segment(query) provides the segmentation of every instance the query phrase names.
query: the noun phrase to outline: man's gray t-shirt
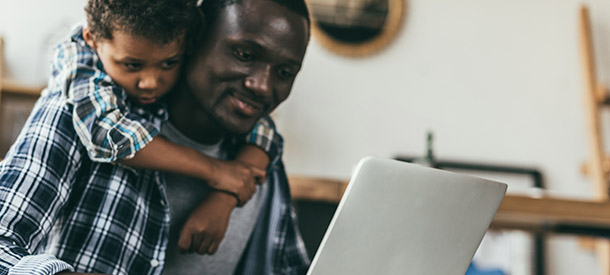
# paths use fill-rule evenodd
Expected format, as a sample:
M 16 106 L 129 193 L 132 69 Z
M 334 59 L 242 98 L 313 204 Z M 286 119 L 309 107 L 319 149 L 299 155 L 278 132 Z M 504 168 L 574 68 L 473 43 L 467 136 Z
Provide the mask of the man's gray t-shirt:
M 199 205 L 211 189 L 202 181 L 190 177 L 167 173 L 165 177 L 167 196 L 171 215 L 170 232 L 170 237 L 166 255 L 166 261 L 163 274 L 179 274 L 183 275 L 196 274 L 233 274 L 255 224 L 266 194 L 267 184 L 258 185 L 256 192 L 246 205 L 233 209 L 227 231 L 215 255 L 201 255 L 194 253 L 183 253 L 178 250 L 179 235 L 183 225 L 194 208 Z M 226 152 L 221 151 L 220 143 L 212 145 L 204 145 L 194 142 L 177 131 L 168 121 L 162 126 L 161 134 L 172 142 L 193 148 L 215 158 L 226 159 Z

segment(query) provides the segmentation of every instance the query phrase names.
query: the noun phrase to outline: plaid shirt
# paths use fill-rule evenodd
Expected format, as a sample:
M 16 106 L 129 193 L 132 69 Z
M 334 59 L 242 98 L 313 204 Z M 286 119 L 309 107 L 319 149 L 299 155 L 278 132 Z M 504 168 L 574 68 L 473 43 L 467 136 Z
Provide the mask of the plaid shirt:
M 66 104 L 61 92 L 47 89 L 37 102 L 20 135 L 0 165 L 0 274 L 53 274 L 62 270 L 111 274 L 158 274 L 162 272 L 168 239 L 170 214 L 165 193 L 165 183 L 160 172 L 149 170 L 133 169 L 107 163 L 94 162 L 87 155 L 87 150 L 79 141 L 73 126 L 72 106 Z M 268 177 L 269 193 L 239 266 L 236 274 L 303 274 L 309 263 L 292 211 L 286 174 L 281 161 L 276 161 Z M 278 134 L 278 149 L 281 156 L 282 140 Z M 227 150 L 236 147 L 227 141 Z M 157 124 L 161 120 L 150 119 Z M 270 126 L 274 126 L 271 120 L 267 120 Z
M 144 118 L 149 114 L 133 112 L 129 104 L 126 92 L 107 75 L 95 50 L 88 46 L 82 36 L 83 27 L 79 26 L 74 29 L 70 38 L 57 46 L 52 66 L 51 75 L 48 86 L 52 90 L 59 90 L 67 99 L 68 104 L 73 105 L 73 124 L 80 140 L 88 150 L 88 154 L 92 160 L 103 162 L 114 162 L 120 159 L 133 157 L 137 151 L 144 147 L 158 132 L 158 128 L 151 122 Z M 165 111 L 162 107 L 157 115 L 163 116 Z
M 164 106 L 160 105 L 144 109 L 131 107 L 123 90 L 117 87 L 103 70 L 96 54 L 84 44 L 78 27 L 70 42 L 61 45 L 58 49 L 49 86 L 38 101 L 18 139 L 0 165 L 0 274 L 53 274 L 62 270 L 116 274 L 160 274 L 163 268 L 169 229 L 169 212 L 162 175 L 158 171 L 133 169 L 93 160 L 111 161 L 132 155 L 154 136 L 167 116 Z M 274 131 L 273 121 L 265 117 L 246 138 L 232 139 L 234 143 L 227 143 L 228 149 L 234 149 L 245 143 L 253 143 L 267 151 L 272 161 L 269 167 L 269 193 L 237 272 L 239 274 L 299 274 L 305 271 L 309 263 L 297 228 L 291 207 L 286 175 L 281 160 L 282 137 Z M 92 148 L 91 136 L 104 136 L 112 139 L 101 142 L 104 146 Z M 89 158 L 92 151 L 102 152 L 100 158 Z
M 149 118 L 166 120 L 167 116 L 165 106 L 161 103 L 151 108 L 133 108 L 124 89 L 114 83 L 110 76 L 106 74 L 96 52 L 86 44 L 82 35 L 83 26 L 78 26 L 73 31 L 69 39 L 59 44 L 56 49 L 52 69 L 52 75 L 48 84 L 49 89 L 61 91 L 68 103 L 73 106 L 73 125 L 80 140 L 87 150 L 89 156 L 92 160 L 100 162 L 115 162 L 119 159 L 131 158 L 150 141 L 160 130 Z M 274 130 L 262 119 L 243 142 L 256 145 L 268 153 L 272 161 L 277 161 L 277 148 L 273 147 L 276 138 Z

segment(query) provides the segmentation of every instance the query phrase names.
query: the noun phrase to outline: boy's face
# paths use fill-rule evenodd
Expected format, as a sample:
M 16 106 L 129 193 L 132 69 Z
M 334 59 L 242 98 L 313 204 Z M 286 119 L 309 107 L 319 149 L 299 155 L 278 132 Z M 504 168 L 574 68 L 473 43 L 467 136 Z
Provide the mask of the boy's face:
M 95 49 L 107 73 L 117 85 L 121 86 L 132 100 L 143 105 L 154 103 L 171 90 L 176 82 L 180 71 L 184 50 L 184 36 L 179 37 L 175 41 L 162 45 L 143 37 L 133 35 L 120 31 L 113 31 L 113 39 L 95 39 L 89 29 L 85 28 L 83 35 L 88 45 Z

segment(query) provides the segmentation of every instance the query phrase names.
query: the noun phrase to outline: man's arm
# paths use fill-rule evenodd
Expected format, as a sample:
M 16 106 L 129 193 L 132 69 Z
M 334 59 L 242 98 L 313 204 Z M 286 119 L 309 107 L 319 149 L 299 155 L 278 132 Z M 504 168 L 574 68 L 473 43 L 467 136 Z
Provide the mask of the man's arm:
M 191 214 L 181 230 L 178 246 L 182 251 L 195 252 L 199 254 L 215 254 L 221 243 L 228 227 L 230 215 L 232 211 L 238 202 L 226 194 L 219 192 L 211 192 L 206 198 Z M 269 164 L 269 155 L 257 145 L 243 145 L 234 161 L 246 164 L 264 171 Z M 259 183 L 264 183 L 264 177 L 259 179 Z M 249 139 L 252 140 L 263 140 L 261 139 Z M 259 131 L 255 126 L 255 131 Z
M 182 251 L 201 254 L 213 254 L 217 251 L 229 225 L 230 216 L 232 211 L 238 203 L 235 199 L 222 192 L 215 192 L 210 193 L 198 207 L 190 214 L 188 219 L 181 230 L 178 246 Z M 258 168 L 264 171 L 265 167 L 269 164 L 269 159 L 266 153 L 256 146 L 246 145 L 240 151 L 236 158 L 236 162 L 241 162 Z
M 10 274 L 9 269 L 14 272 L 18 270 L 26 274 L 52 274 L 64 270 L 72 270 L 71 265 L 48 254 L 31 255 L 35 251 L 39 251 L 45 243 L 71 192 L 72 181 L 75 177 L 76 172 L 82 164 L 76 140 L 70 138 L 74 136 L 61 129 L 69 129 L 70 122 L 69 115 L 57 101 L 50 101 L 44 95 L 37 103 L 19 137 L 5 158 L 0 164 L 0 274 Z
M 107 274 L 95 273 L 83 273 L 67 272 L 59 272 L 61 273 L 57 273 L 57 275 L 105 275 Z

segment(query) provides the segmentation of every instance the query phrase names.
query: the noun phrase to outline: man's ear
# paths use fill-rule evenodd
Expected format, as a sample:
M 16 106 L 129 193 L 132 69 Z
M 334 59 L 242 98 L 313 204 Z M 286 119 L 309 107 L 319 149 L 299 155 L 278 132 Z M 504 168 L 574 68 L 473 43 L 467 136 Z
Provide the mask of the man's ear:
M 189 40 L 187 43 L 187 49 L 186 54 L 190 56 L 190 55 L 194 55 L 197 51 L 196 47 L 199 45 L 204 37 L 207 27 L 206 23 L 206 19 L 205 15 L 200 8 L 197 8 L 199 19 L 198 25 L 193 32 L 194 34 Z
M 85 27 L 83 28 L 83 32 L 82 34 L 85 41 L 89 46 L 95 50 L 97 50 L 97 44 L 94 36 L 89 27 Z

